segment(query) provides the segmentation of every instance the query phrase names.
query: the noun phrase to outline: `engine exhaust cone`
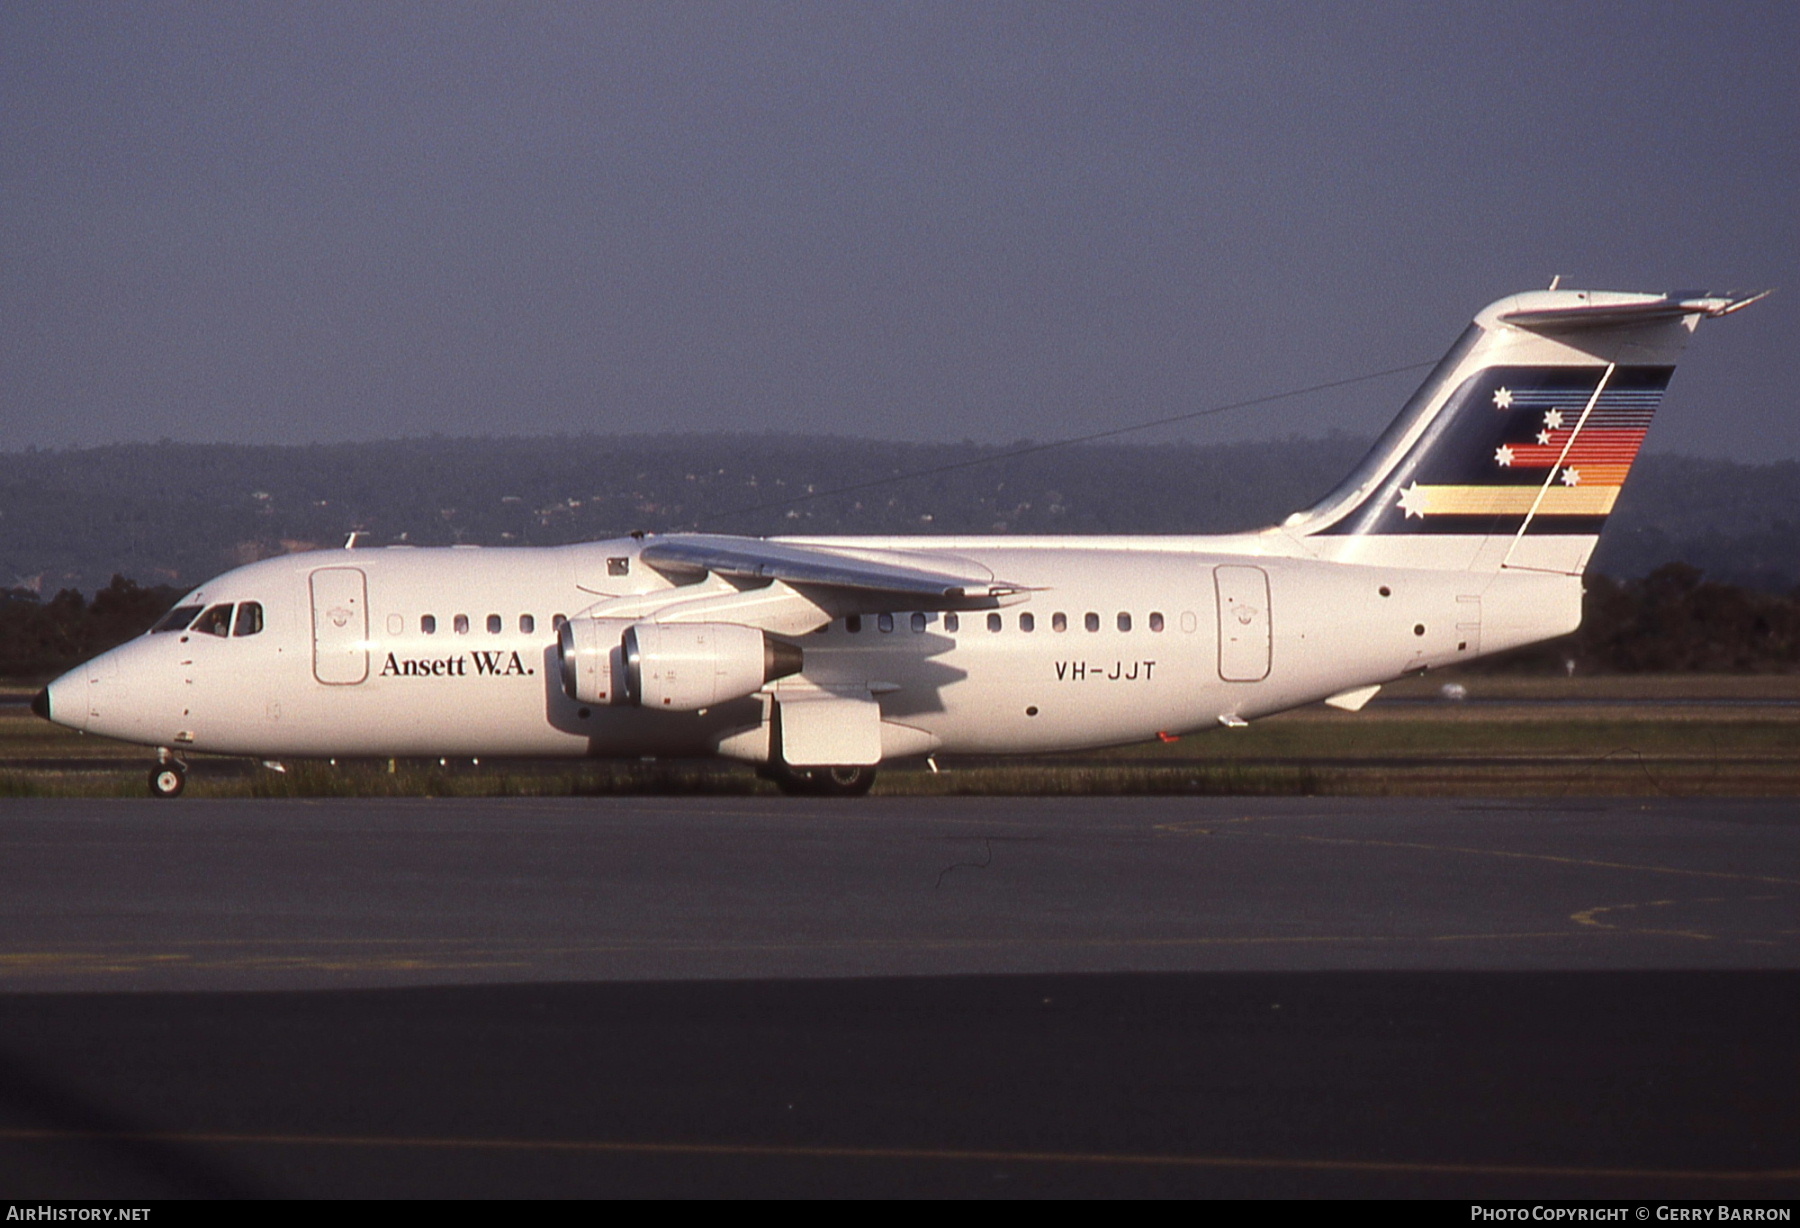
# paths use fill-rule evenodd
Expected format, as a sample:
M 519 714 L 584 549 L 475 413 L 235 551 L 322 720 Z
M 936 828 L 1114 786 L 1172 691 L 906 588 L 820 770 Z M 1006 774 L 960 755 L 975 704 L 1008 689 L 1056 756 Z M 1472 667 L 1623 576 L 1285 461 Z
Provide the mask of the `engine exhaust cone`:
M 765 633 L 764 640 L 764 665 L 763 682 L 768 682 L 799 673 L 803 668 L 803 650 L 798 646 L 772 638 Z

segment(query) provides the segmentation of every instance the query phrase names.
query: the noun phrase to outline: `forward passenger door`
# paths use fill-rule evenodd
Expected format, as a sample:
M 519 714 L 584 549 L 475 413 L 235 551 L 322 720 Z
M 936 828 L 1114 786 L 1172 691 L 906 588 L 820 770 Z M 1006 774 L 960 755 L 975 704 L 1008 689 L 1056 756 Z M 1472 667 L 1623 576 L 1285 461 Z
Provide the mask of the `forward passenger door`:
M 365 574 L 359 568 L 334 567 L 315 570 L 310 576 L 314 646 L 313 665 L 316 680 L 329 685 L 351 685 L 363 682 L 369 673 L 369 639 Z

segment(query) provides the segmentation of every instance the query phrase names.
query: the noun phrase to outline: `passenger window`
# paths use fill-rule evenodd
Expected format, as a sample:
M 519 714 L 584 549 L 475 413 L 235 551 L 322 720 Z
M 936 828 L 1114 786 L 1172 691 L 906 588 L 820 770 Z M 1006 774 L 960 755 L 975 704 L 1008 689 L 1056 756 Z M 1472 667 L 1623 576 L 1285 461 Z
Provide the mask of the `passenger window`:
M 1053 632 L 1066 632 L 1067 628 L 1067 620 L 1066 615 L 1062 612 L 1057 612 L 1052 615 L 1052 620 L 1051 624 Z
M 624 576 L 629 574 L 630 557 L 609 557 L 607 561 L 608 576 Z
M 1181 628 L 1184 633 L 1194 633 L 1197 629 L 1197 615 L 1192 611 L 1182 611 L 1181 616 Z
M 1098 614 L 1094 612 L 1087 612 L 1084 618 L 1084 623 L 1085 627 L 1088 632 L 1098 632 L 1100 625 L 1100 620 Z
M 229 634 L 233 607 L 229 604 L 221 604 L 208 608 L 192 626 L 190 630 L 216 636 L 223 637 Z
M 1132 628 L 1132 619 L 1130 614 L 1126 612 L 1120 612 L 1117 616 L 1117 627 L 1120 632 L 1129 632 Z
M 420 617 L 420 626 L 421 632 L 426 635 L 432 635 L 436 633 L 437 627 L 437 621 L 434 615 L 427 614 Z
M 916 633 L 921 633 L 926 630 L 928 622 L 926 614 L 922 612 L 915 612 L 911 615 L 910 622 L 912 631 Z
M 238 604 L 233 635 L 239 637 L 250 636 L 260 633 L 264 628 L 263 608 L 259 602 L 246 602 Z
M 1162 613 L 1158 612 L 1152 612 L 1149 616 L 1148 626 L 1150 631 L 1154 633 L 1159 633 L 1163 631 L 1165 626 L 1164 617 Z
M 535 630 L 535 619 L 533 615 L 529 614 L 521 614 L 519 617 L 519 629 L 522 634 L 532 634 Z
M 200 605 L 176 606 L 164 616 L 152 629 L 153 633 L 167 632 L 185 630 L 202 608 Z
M 862 619 L 860 615 L 851 615 L 846 617 L 845 622 L 845 631 L 851 634 L 856 634 L 861 632 L 862 628 Z
M 470 627 L 470 622 L 469 617 L 465 614 L 456 614 L 453 620 L 453 627 L 456 634 L 468 634 Z
M 1021 631 L 1029 633 L 1035 630 L 1035 619 L 1032 613 L 1026 612 L 1019 615 L 1019 627 Z
M 884 612 L 878 615 L 877 624 L 879 630 L 883 633 L 891 633 L 894 628 L 894 619 L 892 613 Z
M 949 612 L 944 615 L 943 624 L 945 631 L 951 633 L 955 633 L 959 631 L 960 627 L 960 622 L 959 615 L 954 612 Z
M 987 628 L 990 632 L 1000 632 L 1002 629 L 1002 617 L 997 613 L 990 613 L 986 618 Z
M 564 614 L 555 613 L 552 619 L 552 629 L 559 631 L 567 623 L 568 619 Z
M 487 630 L 489 634 L 500 634 L 503 629 L 503 620 L 501 616 L 497 614 L 491 614 L 487 617 L 486 624 Z
M 390 636 L 397 636 L 402 634 L 404 630 L 404 617 L 397 613 L 392 613 L 387 616 L 386 623 L 387 631 Z

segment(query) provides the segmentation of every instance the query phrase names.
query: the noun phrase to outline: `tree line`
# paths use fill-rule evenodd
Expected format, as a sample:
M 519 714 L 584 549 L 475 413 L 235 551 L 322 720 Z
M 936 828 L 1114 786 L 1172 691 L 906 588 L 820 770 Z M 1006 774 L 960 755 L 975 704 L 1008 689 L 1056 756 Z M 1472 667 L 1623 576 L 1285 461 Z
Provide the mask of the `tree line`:
M 1025 451 L 1018 446 L 748 435 L 435 439 L 283 447 L 169 443 L 0 454 L 0 587 L 25 586 L 47 598 L 65 587 L 92 593 L 116 573 L 187 589 L 239 564 L 300 549 L 339 546 L 355 531 L 361 545 L 549 545 L 687 528 L 746 534 L 1209 534 L 1258 529 L 1312 503 L 1336 485 L 1366 451 L 1366 441 L 1345 436 L 1238 443 L 1108 443 Z M 1593 566 L 1611 576 L 1639 578 L 1666 561 L 1703 567 L 1710 579 L 1781 594 L 1800 584 L 1800 461 L 1747 464 L 1652 454 L 1640 458 L 1600 541 Z
M 1706 579 L 1698 568 L 1678 562 L 1664 565 L 1641 579 L 1620 581 L 1600 574 L 1587 576 L 1583 626 L 1573 635 L 1499 656 L 1476 668 L 1534 672 L 1575 672 L 1586 674 L 1650 672 L 1768 673 L 1800 671 L 1800 592 L 1781 595 Z M 185 591 L 167 585 L 145 586 L 116 574 L 90 601 L 75 589 L 64 589 L 46 601 L 24 588 L 0 592 L 0 677 L 19 682 L 44 681 L 147 630 Z
M 43 681 L 148 630 L 185 590 L 164 586 L 144 586 L 117 574 L 108 585 L 95 593 L 91 602 L 75 589 L 63 589 L 45 602 L 26 589 L 12 589 L 0 596 L 0 677 L 16 681 Z

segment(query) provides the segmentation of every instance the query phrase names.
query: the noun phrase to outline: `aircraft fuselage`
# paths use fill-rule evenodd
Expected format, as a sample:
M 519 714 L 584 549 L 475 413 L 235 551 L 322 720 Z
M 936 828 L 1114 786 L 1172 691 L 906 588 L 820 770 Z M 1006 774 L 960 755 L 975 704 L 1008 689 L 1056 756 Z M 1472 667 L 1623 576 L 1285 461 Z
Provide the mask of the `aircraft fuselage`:
M 195 628 L 145 634 L 58 680 L 49 696 L 54 719 L 102 735 L 181 750 L 264 756 L 613 756 L 717 753 L 766 760 L 769 699 L 807 687 L 860 692 L 880 705 L 882 759 L 937 752 L 1021 753 L 1113 745 L 1239 722 L 1571 629 L 1579 619 L 1579 578 L 1521 573 L 1500 576 L 1254 554 L 1256 538 L 1083 539 L 1051 544 L 998 539 L 919 540 L 908 545 L 957 554 L 1029 588 L 993 608 L 849 615 L 791 640 L 804 651 L 804 671 L 755 693 L 691 713 L 576 701 L 562 685 L 556 632 L 562 621 L 610 598 L 673 589 L 670 580 L 639 561 L 637 539 L 538 549 L 364 549 L 282 556 L 228 572 L 185 599 L 197 607 L 260 606 L 256 633 L 219 635 Z

